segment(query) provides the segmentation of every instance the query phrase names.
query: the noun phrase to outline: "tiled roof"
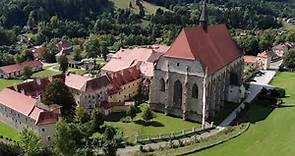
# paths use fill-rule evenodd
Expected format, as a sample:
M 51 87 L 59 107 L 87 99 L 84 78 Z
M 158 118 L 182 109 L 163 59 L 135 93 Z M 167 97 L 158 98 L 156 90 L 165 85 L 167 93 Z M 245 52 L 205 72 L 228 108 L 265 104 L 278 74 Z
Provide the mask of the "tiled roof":
M 78 90 L 82 90 L 82 89 L 84 85 L 84 83 L 85 85 L 87 81 L 93 79 L 90 77 L 88 77 L 75 74 L 70 74 L 66 75 L 65 79 L 65 83 L 68 87 Z
M 264 58 L 269 58 L 270 56 L 268 52 L 266 51 L 265 51 L 261 53 L 258 53 L 257 57 Z
M 212 26 L 208 26 L 207 32 L 201 27 L 188 28 L 184 28 L 170 48 L 164 55 L 166 57 L 178 58 L 183 59 L 193 60 L 197 60 L 201 63 L 204 68 L 208 67 L 208 74 L 211 74 L 219 70 L 228 64 L 232 62 L 238 58 L 242 56 L 238 47 L 234 40 L 232 38 L 228 30 L 225 25 L 214 25 Z
M 83 76 L 78 75 L 74 74 L 70 74 L 66 76 L 65 83 L 68 87 L 81 91 L 86 92 L 92 92 L 97 90 L 103 87 L 105 87 L 112 84 L 109 78 L 105 75 L 98 78 L 94 78 Z
M 44 118 L 42 114 L 46 112 L 48 113 L 52 113 L 38 107 L 35 105 L 39 102 L 35 99 L 30 97 L 23 94 L 17 92 L 13 90 L 7 88 L 0 91 L 0 103 L 5 106 L 14 110 L 24 115 L 29 117 L 34 120 L 36 124 L 39 124 L 40 122 L 40 118 Z M 49 119 L 48 117 L 46 118 L 53 122 L 55 122 L 58 120 L 58 116 L 57 115 L 53 113 Z
M 243 56 L 244 62 L 249 63 L 256 63 L 256 57 L 255 56 L 245 55 L 247 56 Z
M 1 72 L 6 74 L 15 72 L 22 71 L 25 66 L 28 66 L 33 68 L 34 67 L 42 66 L 42 63 L 39 61 L 33 60 L 35 61 L 27 61 L 22 63 L 10 65 L 6 66 L 0 67 L 0 70 Z
M 143 62 L 155 63 L 159 58 L 161 56 L 169 49 L 169 46 L 161 45 L 151 45 L 151 46 L 135 48 L 131 49 L 122 49 L 112 56 L 111 60 L 102 68 L 102 70 L 112 72 L 116 72 L 131 67 L 135 65 L 139 62 Z
M 112 73 L 107 73 L 107 77 L 108 76 L 110 80 L 113 85 L 113 89 L 109 90 L 109 94 L 111 95 L 117 93 L 120 89 L 120 87 L 131 82 L 136 80 L 140 78 L 141 73 L 137 66 L 133 66 L 135 67 L 129 67 L 131 68 L 124 69 L 120 71 Z

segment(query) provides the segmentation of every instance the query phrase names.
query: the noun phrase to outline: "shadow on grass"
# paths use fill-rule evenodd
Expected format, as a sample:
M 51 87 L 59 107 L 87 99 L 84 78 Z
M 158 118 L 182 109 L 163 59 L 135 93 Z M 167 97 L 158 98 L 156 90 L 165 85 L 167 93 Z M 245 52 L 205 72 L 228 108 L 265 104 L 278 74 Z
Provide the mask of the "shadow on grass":
M 280 106 L 276 108 L 282 108 L 295 107 L 295 105 L 280 105 Z
M 116 122 L 120 121 L 122 118 L 126 117 L 126 113 L 122 112 L 115 112 L 117 113 L 112 113 L 107 116 L 104 117 L 105 121 Z
M 137 120 L 135 121 L 134 122 L 134 123 L 139 125 L 146 126 L 159 127 L 163 127 L 165 126 L 161 123 L 157 121 L 152 121 L 146 122 L 143 120 Z

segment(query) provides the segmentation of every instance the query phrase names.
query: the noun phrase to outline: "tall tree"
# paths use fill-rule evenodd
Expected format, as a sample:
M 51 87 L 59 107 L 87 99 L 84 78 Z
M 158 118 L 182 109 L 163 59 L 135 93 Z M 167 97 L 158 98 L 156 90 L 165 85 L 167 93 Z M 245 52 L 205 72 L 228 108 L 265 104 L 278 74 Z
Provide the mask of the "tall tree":
M 22 75 L 23 75 L 25 79 L 27 79 L 31 78 L 32 74 L 33 74 L 32 69 L 30 66 L 25 66 L 23 70 L 24 70 Z
M 104 124 L 104 119 L 102 113 L 98 110 L 96 110 L 92 112 L 91 119 L 91 128 L 92 132 L 96 132 L 100 130 L 102 125 Z
M 25 128 L 25 129 L 22 130 L 20 134 L 20 141 L 19 143 L 21 148 L 25 154 L 27 156 L 36 156 L 40 154 L 42 150 L 43 145 L 42 142 L 41 138 L 31 130 Z
M 82 123 L 82 124 L 87 122 L 90 121 L 90 117 L 89 115 L 83 107 L 77 107 L 75 111 L 75 118 L 77 122 Z
M 63 73 L 67 73 L 66 72 L 68 69 L 68 57 L 67 59 L 66 55 L 61 55 L 58 60 L 59 66 L 59 70 L 63 72 Z
M 74 112 L 76 104 L 72 94 L 68 88 L 61 79 L 54 79 L 46 88 L 44 93 L 43 94 L 42 102 L 47 105 L 56 104 L 57 104 L 63 107 L 61 109 L 63 115 L 68 119 L 72 119 L 73 115 L 74 117 Z
M 154 117 L 153 113 L 149 107 L 145 109 L 143 113 L 142 117 L 145 122 L 148 122 L 154 118 Z

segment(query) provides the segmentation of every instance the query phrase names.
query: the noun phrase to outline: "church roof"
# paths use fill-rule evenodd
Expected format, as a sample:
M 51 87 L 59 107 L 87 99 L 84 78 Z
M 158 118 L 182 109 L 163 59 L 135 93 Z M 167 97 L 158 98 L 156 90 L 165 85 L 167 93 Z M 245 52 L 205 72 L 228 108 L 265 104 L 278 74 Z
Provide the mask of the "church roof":
M 205 70 L 207 66 L 209 75 L 219 70 L 236 59 L 242 55 L 236 43 L 231 37 L 230 33 L 227 28 L 225 24 L 216 25 L 208 26 L 208 30 L 205 30 L 201 27 L 188 28 L 184 28 L 170 48 L 164 56 L 168 57 L 191 60 L 198 60 L 202 65 Z

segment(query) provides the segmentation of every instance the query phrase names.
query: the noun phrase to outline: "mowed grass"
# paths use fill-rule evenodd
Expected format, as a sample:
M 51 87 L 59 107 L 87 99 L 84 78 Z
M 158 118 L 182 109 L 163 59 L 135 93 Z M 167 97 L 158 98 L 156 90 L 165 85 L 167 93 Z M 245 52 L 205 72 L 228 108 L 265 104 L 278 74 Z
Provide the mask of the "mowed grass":
M 125 123 L 118 121 L 108 121 L 107 124 L 120 129 L 123 133 L 125 138 L 126 136 L 128 140 L 128 141 L 133 142 L 135 141 L 136 136 L 151 136 L 170 133 L 175 132 L 179 132 L 183 130 L 186 130 L 194 128 L 199 128 L 202 126 L 198 123 L 192 122 L 182 120 L 182 119 L 164 115 L 165 114 L 159 113 L 155 113 L 155 117 L 152 121 L 149 126 L 145 126 L 142 119 L 142 112 L 141 112 L 139 113 L 138 113 L 134 120 L 134 122 L 129 123 Z M 142 104 L 138 107 L 142 110 L 146 108 L 148 104 Z
M 43 78 L 56 75 L 61 73 L 62 72 L 57 72 L 46 69 L 43 69 L 43 70 L 33 73 L 32 78 Z
M 0 90 L 1 90 L 7 87 L 13 86 L 19 84 L 23 82 L 22 80 L 12 80 L 0 79 Z
M 273 110 L 269 108 L 254 104 L 246 114 L 248 120 L 251 124 L 249 130 L 239 137 L 223 144 L 198 153 L 192 154 L 194 156 L 214 156 L 218 155 L 231 156 L 274 156 L 294 156 L 295 150 L 295 123 L 294 125 L 295 117 L 295 73 L 284 72 L 277 75 L 273 81 L 273 85 L 285 88 L 287 92 L 288 96 L 284 99 L 285 103 L 282 107 Z
M 164 10 L 168 10 L 166 8 L 155 5 L 145 1 L 142 1 L 142 3 L 146 12 L 146 13 L 151 15 L 155 13 L 158 8 L 160 8 Z M 114 3 L 115 8 L 129 8 L 129 6 L 130 0 L 109 0 Z M 139 9 L 134 0 L 130 1 L 132 2 L 132 6 L 131 11 L 132 9 L 135 13 L 139 13 Z
M 20 137 L 18 131 L 13 128 L 12 128 L 6 124 L 1 122 L 0 123 L 0 135 L 4 137 L 5 139 L 5 137 L 10 138 L 17 141 L 21 138 L 18 137 Z

